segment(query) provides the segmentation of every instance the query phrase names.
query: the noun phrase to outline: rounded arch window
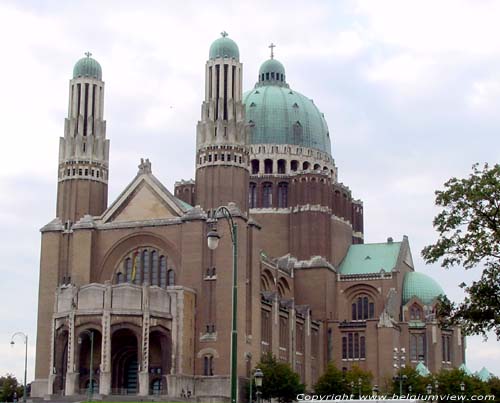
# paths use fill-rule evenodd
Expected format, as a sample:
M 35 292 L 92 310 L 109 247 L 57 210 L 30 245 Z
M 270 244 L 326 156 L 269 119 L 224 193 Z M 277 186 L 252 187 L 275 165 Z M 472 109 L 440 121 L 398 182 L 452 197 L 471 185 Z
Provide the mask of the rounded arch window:
M 418 304 L 414 303 L 410 308 L 410 320 L 422 320 L 423 318 L 423 313 L 421 308 Z
M 352 300 L 351 307 L 351 314 L 352 320 L 365 320 L 374 318 L 375 314 L 375 306 L 373 300 L 367 294 L 362 294 L 357 296 Z
M 125 282 L 140 285 L 144 283 L 164 287 L 174 284 L 175 270 L 171 265 L 168 257 L 164 252 L 153 247 L 143 247 L 132 250 L 123 257 L 116 270 L 114 278 L 114 282 L 118 284 Z

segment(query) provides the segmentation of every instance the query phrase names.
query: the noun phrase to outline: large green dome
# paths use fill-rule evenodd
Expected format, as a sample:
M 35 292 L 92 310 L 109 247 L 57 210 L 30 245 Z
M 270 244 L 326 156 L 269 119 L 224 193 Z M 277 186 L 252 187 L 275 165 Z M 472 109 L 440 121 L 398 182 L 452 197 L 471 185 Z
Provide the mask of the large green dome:
M 246 120 L 252 127 L 251 131 L 250 144 L 284 144 L 299 145 L 320 150 L 331 155 L 331 145 L 328 128 L 324 116 L 319 110 L 311 99 L 291 89 L 284 83 L 273 80 L 264 80 L 261 85 L 257 85 L 254 89 L 245 93 L 243 99 L 246 109 Z
M 209 59 L 213 59 L 221 57 L 226 58 L 233 58 L 239 61 L 239 49 L 236 43 L 231 39 L 226 36 L 223 36 L 214 41 L 210 47 L 209 54 Z
M 75 65 L 73 71 L 73 78 L 84 77 L 90 77 L 95 79 L 102 80 L 102 69 L 99 63 L 95 59 L 91 58 L 89 53 L 88 56 L 80 59 Z
M 430 304 L 439 296 L 444 294 L 442 287 L 432 278 L 422 273 L 416 272 L 409 272 L 404 275 L 403 294 L 403 304 L 406 304 L 411 298 L 416 297 L 420 299 L 426 305 Z

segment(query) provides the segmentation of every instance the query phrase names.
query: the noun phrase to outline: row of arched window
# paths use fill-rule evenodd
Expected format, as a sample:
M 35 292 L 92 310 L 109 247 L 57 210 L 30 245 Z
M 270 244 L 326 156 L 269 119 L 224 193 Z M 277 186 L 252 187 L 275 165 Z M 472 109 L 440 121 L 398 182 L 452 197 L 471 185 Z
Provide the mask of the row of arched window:
M 352 315 L 352 320 L 363 320 L 370 319 L 374 318 L 374 303 L 369 300 L 368 296 L 362 296 L 364 295 L 358 297 L 353 301 L 351 307 Z
M 258 187 L 256 183 L 252 182 L 249 185 L 249 208 L 268 208 L 273 207 L 284 208 L 288 207 L 288 182 L 282 182 L 278 183 L 277 190 L 277 201 L 273 202 L 273 182 L 266 182 L 262 183 L 260 188 L 260 192 L 258 191 Z
M 263 169 L 261 172 L 261 161 L 258 159 L 253 159 L 251 162 L 251 173 L 254 174 L 264 173 L 265 174 L 271 174 L 275 173 L 280 174 L 286 174 L 287 170 L 287 161 L 283 159 L 279 159 L 277 162 L 277 171 L 274 170 L 274 161 L 271 159 L 265 159 L 263 162 Z M 304 161 L 301 165 L 298 160 L 291 160 L 289 166 L 289 171 L 294 172 L 298 171 L 301 166 L 301 170 L 307 170 L 312 169 L 316 171 L 318 170 L 329 171 L 328 167 L 324 166 L 323 165 L 323 169 L 320 164 L 313 164 L 308 161 Z
M 343 334 L 342 339 L 342 359 L 352 359 L 357 360 L 366 358 L 366 341 L 364 333 L 351 332 Z
M 140 285 L 144 283 L 163 287 L 170 286 L 175 284 L 175 272 L 173 268 L 168 266 L 169 262 L 166 256 L 155 249 L 149 248 L 142 248 L 131 252 L 125 257 L 119 267 L 116 277 L 116 283 L 131 283 Z

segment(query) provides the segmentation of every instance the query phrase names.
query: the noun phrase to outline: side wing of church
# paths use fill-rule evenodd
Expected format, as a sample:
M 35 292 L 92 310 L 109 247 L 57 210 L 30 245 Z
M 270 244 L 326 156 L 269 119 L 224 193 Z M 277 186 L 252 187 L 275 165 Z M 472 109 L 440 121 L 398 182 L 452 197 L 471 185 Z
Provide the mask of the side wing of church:
M 31 396 L 83 395 L 93 377 L 93 390 L 103 396 L 128 394 L 191 397 L 201 400 L 229 398 L 233 256 L 230 228 L 221 221 L 217 227 L 221 243 L 215 251 L 207 247 L 207 233 L 213 229 L 216 208 L 227 205 L 237 227 L 237 372 L 242 401 L 243 386 L 263 354 L 270 353 L 291 366 L 310 390 L 331 361 L 345 371 L 355 365 L 372 372 L 376 385 L 394 377 L 393 350 L 406 351 L 404 364 L 433 372 L 445 368 L 459 367 L 465 360 L 465 342 L 459 328 L 439 328 L 435 314 L 436 298 L 444 292 L 433 279 L 415 270 L 407 237 L 366 245 L 363 239 L 363 202 L 354 198 L 349 188 L 338 181 L 338 171 L 331 153 L 331 137 L 325 118 L 312 100 L 289 87 L 284 66 L 272 56 L 261 65 L 255 87 L 243 94 L 242 83 L 243 68 L 237 44 L 225 34 L 212 43 L 205 67 L 205 94 L 197 127 L 195 180 L 178 181 L 172 194 L 153 174 L 150 160 L 141 160 L 137 175 L 112 204 L 108 205 L 109 142 L 103 113 L 104 89 L 100 64 L 88 55 L 76 63 L 69 87 L 69 110 L 60 142 L 56 217 L 41 229 L 42 237 L 35 378 Z

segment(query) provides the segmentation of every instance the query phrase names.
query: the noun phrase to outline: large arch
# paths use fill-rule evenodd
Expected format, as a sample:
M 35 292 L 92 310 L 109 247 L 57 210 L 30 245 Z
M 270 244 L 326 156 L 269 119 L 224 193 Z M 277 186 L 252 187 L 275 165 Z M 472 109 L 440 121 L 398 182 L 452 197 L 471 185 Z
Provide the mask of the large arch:
M 111 341 L 111 360 L 112 382 L 112 394 L 137 394 L 139 387 L 138 378 L 140 358 L 139 353 L 139 338 L 136 331 L 129 327 L 121 326 L 112 332 Z
M 54 357 L 55 377 L 53 383 L 53 394 L 62 394 L 65 388 L 67 368 L 68 354 L 68 339 L 69 333 L 67 327 L 62 327 L 56 331 L 55 339 L 54 352 Z
M 119 240 L 111 247 L 102 260 L 99 271 L 99 281 L 102 282 L 112 279 L 116 267 L 130 251 L 140 247 L 153 247 L 165 252 L 173 262 L 178 271 L 180 268 L 181 257 L 177 249 L 173 243 L 155 234 L 148 232 L 139 232 L 124 237 Z
M 100 331 L 92 327 L 83 327 L 76 330 L 76 335 L 75 339 L 78 347 L 76 351 L 76 361 L 79 374 L 79 388 L 81 392 L 83 392 L 88 389 L 90 381 L 90 374 L 91 352 L 93 349 L 92 362 L 94 393 L 98 390 L 99 369 L 101 361 L 101 354 L 102 336 Z M 89 332 L 92 332 L 93 336 L 93 342 L 92 344 Z
M 149 390 L 149 394 L 167 394 L 167 375 L 170 374 L 172 364 L 171 360 L 172 354 L 172 342 L 170 330 L 162 327 L 156 327 L 151 330 L 149 337 Z

